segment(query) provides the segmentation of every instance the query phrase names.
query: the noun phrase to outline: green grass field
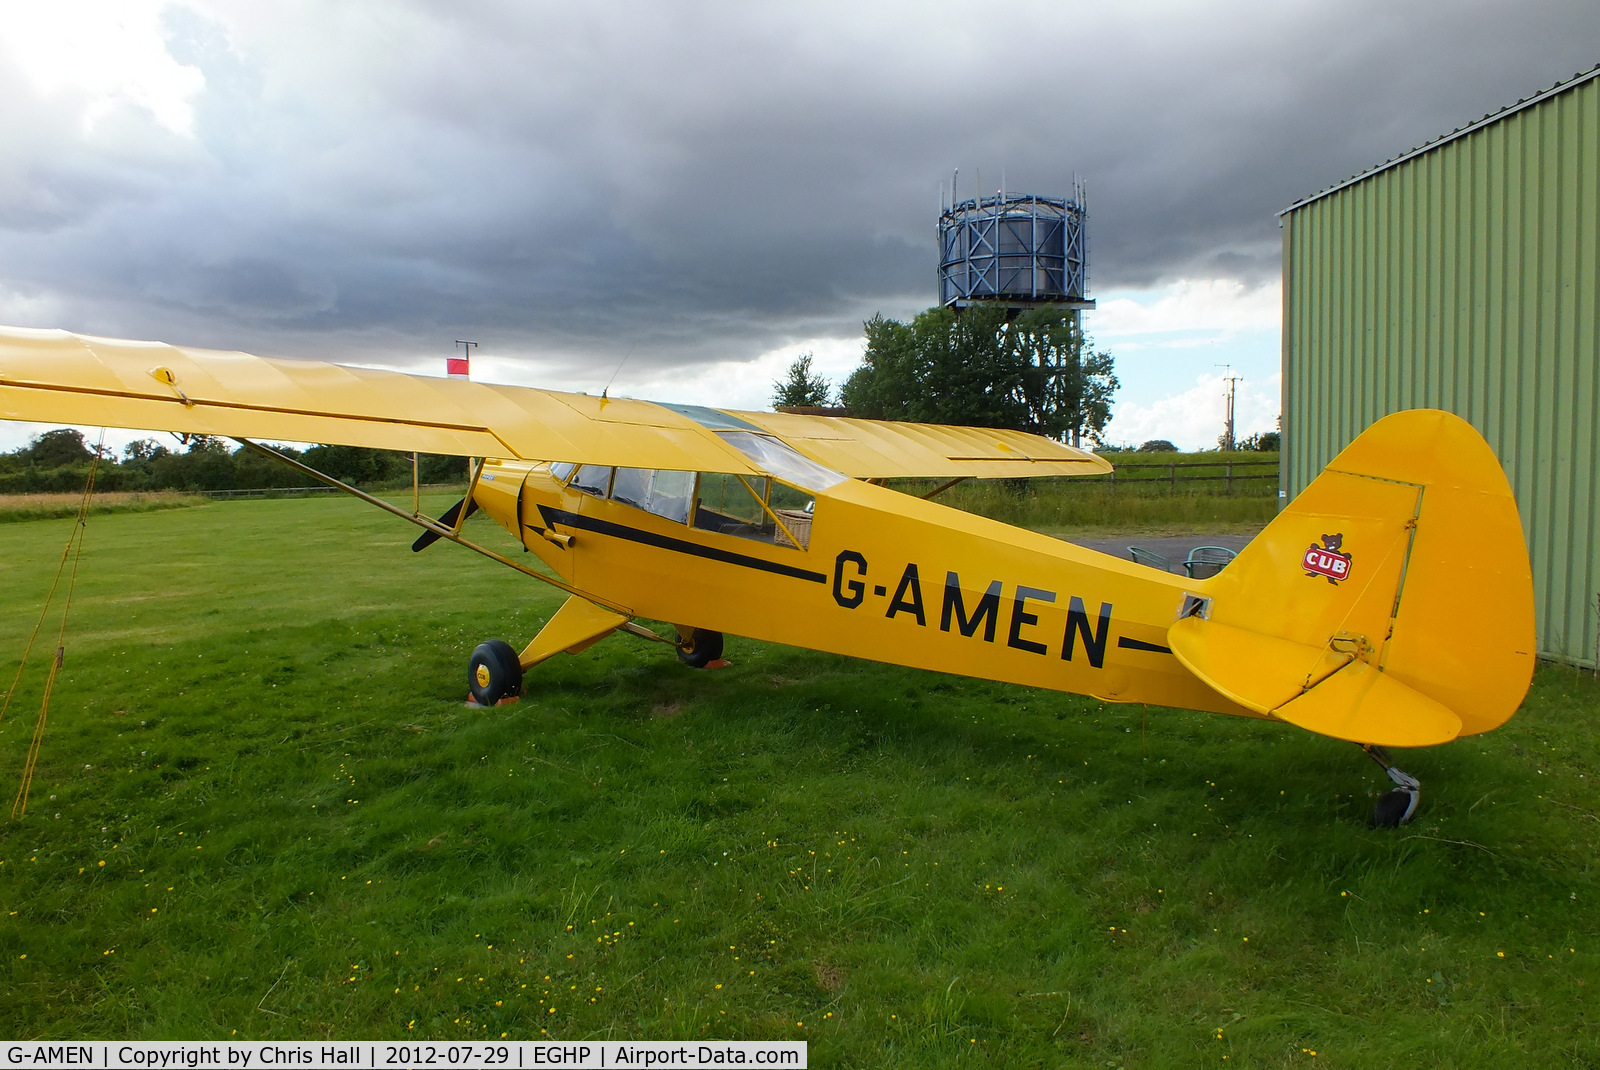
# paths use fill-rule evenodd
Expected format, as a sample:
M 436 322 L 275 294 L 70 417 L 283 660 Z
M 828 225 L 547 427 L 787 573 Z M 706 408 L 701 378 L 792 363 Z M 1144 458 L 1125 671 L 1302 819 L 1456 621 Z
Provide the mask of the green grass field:
M 522 703 L 479 712 L 464 707 L 466 656 L 485 637 L 525 642 L 559 603 L 548 589 L 448 544 L 412 556 L 407 526 L 350 500 L 237 501 L 91 519 L 65 655 L 27 817 L 6 819 L 38 708 L 41 674 L 31 670 L 0 731 L 0 1035 L 9 1038 L 805 1038 L 817 1067 L 1550 1067 L 1600 1064 L 1593 990 L 1600 980 L 1596 718 L 1600 686 L 1568 668 L 1541 668 L 1527 706 L 1503 731 L 1402 757 L 1425 784 L 1420 820 L 1399 832 L 1365 827 L 1382 774 L 1353 747 L 1281 725 L 1097 702 L 729 639 L 730 668 L 697 673 L 656 645 L 621 636 L 535 669 Z M 0 524 L 0 684 L 9 682 L 70 528 L 69 520 Z M 510 541 L 477 517 L 472 530 L 497 546 Z M 42 665 L 55 632 L 48 620 L 33 665 Z

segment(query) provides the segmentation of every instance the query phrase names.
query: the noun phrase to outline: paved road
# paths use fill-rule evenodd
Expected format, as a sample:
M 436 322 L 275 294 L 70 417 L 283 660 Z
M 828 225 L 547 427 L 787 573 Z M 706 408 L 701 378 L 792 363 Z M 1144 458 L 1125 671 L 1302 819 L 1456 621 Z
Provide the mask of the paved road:
M 1162 555 L 1173 562 L 1173 571 L 1182 572 L 1182 563 L 1191 549 L 1200 546 L 1221 546 L 1238 552 L 1251 540 L 1252 536 L 1240 535 L 1197 535 L 1180 536 L 1125 536 L 1108 539 L 1073 539 L 1067 540 L 1090 549 L 1127 559 L 1130 545 Z

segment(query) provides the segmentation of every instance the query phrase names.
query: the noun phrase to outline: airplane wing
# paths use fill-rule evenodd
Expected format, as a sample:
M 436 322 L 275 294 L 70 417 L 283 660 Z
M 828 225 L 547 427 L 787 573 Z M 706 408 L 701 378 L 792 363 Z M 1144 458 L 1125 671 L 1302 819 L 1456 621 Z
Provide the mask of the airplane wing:
M 1036 435 L 1013 431 L 767 413 L 730 412 L 414 375 L 313 361 L 264 358 L 243 353 L 94 337 L 57 330 L 0 327 L 0 419 L 156 430 L 272 441 L 315 442 L 441 454 L 575 462 L 626 467 L 758 474 L 762 470 L 716 432 L 749 429 L 768 432 L 823 465 L 854 478 L 917 477 L 1007 477 L 1104 473 L 1112 466 L 1094 455 Z
M 901 477 L 950 478 L 960 477 L 987 478 L 1105 474 L 1113 465 L 1094 454 L 1044 437 L 1020 431 L 779 413 L 734 412 L 730 414 L 766 430 L 823 465 L 853 477 L 865 479 Z
M 317 442 L 407 451 L 534 460 L 570 460 L 599 465 L 757 474 L 750 460 L 694 419 L 654 403 L 420 376 L 311 361 L 262 358 L 246 354 L 86 336 L 55 330 L 0 328 L 0 418 L 203 434 L 274 441 Z

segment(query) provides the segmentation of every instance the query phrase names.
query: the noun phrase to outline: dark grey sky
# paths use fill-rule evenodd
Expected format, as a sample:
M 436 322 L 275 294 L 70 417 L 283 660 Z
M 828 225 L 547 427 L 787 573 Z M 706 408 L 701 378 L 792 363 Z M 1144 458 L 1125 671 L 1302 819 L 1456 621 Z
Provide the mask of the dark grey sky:
M 674 367 L 744 359 L 802 339 L 854 336 L 872 311 L 903 315 L 932 303 L 938 188 L 959 165 L 963 185 L 1062 194 L 1075 171 L 1089 184 L 1092 290 L 1149 288 L 1181 277 L 1271 283 L 1278 275 L 1277 211 L 1299 197 L 1600 62 L 1600 5 L 1591 0 L 1497 3 L 1326 2 L 1031 4 L 533 4 L 524 2 L 126 3 L 55 4 L 67 14 L 19 14 L 0 49 L 0 321 L 332 359 L 437 360 L 457 336 L 571 375 L 621 359 L 659 375 Z

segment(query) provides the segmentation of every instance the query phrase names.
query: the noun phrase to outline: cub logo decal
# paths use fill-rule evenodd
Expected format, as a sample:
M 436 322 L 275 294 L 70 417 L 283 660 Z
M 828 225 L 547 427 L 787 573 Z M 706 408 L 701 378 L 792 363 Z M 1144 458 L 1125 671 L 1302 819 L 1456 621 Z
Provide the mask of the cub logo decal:
M 1321 535 L 1322 545 L 1311 544 L 1302 557 L 1302 565 L 1307 576 L 1320 576 L 1326 578 L 1330 584 L 1336 584 L 1349 578 L 1352 562 L 1351 554 L 1341 552 L 1343 538 L 1342 533 Z

